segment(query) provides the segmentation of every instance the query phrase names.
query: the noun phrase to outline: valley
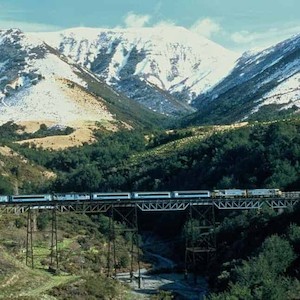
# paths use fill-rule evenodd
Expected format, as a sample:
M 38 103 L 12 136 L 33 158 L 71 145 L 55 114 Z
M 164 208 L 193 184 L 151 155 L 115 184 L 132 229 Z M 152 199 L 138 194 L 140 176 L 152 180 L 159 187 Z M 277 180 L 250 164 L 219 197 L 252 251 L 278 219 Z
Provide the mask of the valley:
M 174 213 L 158 211 L 167 204 L 154 203 L 155 215 L 139 210 L 135 232 L 112 208 L 101 212 L 89 205 L 77 211 L 79 200 L 67 212 L 57 211 L 57 223 L 52 223 L 53 209 L 34 209 L 32 230 L 28 211 L 16 214 L 6 213 L 4 200 L 6 195 L 68 195 L 102 193 L 126 193 L 130 199 L 144 192 L 161 193 L 166 201 L 178 191 L 203 191 L 207 199 L 216 199 L 217 191 L 231 191 L 233 200 L 238 192 L 255 190 L 279 191 L 275 203 L 300 188 L 300 157 L 299 80 L 300 38 L 298 34 L 262 50 L 236 53 L 179 25 L 135 28 L 72 28 L 55 32 L 24 32 L 18 29 L 0 29 L 0 196 L 0 258 L 0 299 L 44 300 L 77 299 L 146 299 L 157 300 L 198 299 L 205 295 L 209 300 L 240 299 L 298 299 L 300 294 L 299 257 L 300 225 L 298 204 L 282 210 L 265 204 L 250 210 L 247 192 L 240 210 L 214 209 L 216 224 L 213 230 L 189 207 Z M 208 255 L 189 265 L 188 282 L 182 280 L 188 256 L 212 237 L 216 237 L 215 259 L 209 262 Z M 50 238 L 56 225 L 59 268 L 50 268 L 53 246 Z M 30 233 L 33 237 L 36 269 L 31 269 L 25 262 Z M 136 285 L 139 265 L 142 271 L 141 289 Z M 133 269 L 135 280 L 129 283 L 129 274 Z M 257 202 L 270 200 L 261 194 Z M 193 273 L 198 275 L 199 283 L 193 282 Z M 117 273 L 117 281 L 112 275 L 113 268 Z
M 245 123 L 228 126 L 203 126 L 169 130 L 123 130 L 112 133 L 101 128 L 94 131 L 94 140 L 91 144 L 85 143 L 79 147 L 70 147 L 63 149 L 51 149 L 18 142 L 27 141 L 30 135 L 43 136 L 51 133 L 47 127 L 37 123 L 34 131 L 33 124 L 26 130 L 19 125 L 7 124 L 0 129 L 11 133 L 7 136 L 1 135 L 1 158 L 3 169 L 0 188 L 2 194 L 10 194 L 16 191 L 16 179 L 19 194 L 59 192 L 112 191 L 151 190 L 155 191 L 230 188 L 273 187 L 288 191 L 296 190 L 299 182 L 297 161 L 298 157 L 299 119 L 292 119 L 280 121 Z M 100 257 L 99 270 L 105 273 L 107 241 L 98 240 L 97 224 L 91 237 L 87 228 L 94 228 L 87 217 L 82 218 L 63 216 L 59 217 L 60 222 L 71 222 L 73 226 L 58 225 L 68 229 L 67 233 L 59 233 L 60 249 L 60 256 L 73 252 L 85 256 L 85 263 L 72 264 L 71 256 L 62 267 L 69 274 L 62 280 L 49 277 L 45 288 L 40 288 L 32 298 L 49 293 L 57 299 L 75 289 L 79 296 L 87 287 L 79 270 L 92 267 L 88 262 L 93 257 Z M 272 228 L 262 232 L 252 247 L 256 249 L 271 232 L 279 234 L 284 238 L 278 226 L 272 227 L 273 222 L 279 222 L 288 228 L 290 219 L 297 224 L 298 209 L 281 215 L 267 210 L 258 214 L 254 212 L 232 213 L 230 219 L 219 212 L 217 216 L 221 223 L 218 227 L 218 244 L 225 248 L 218 257 L 218 262 L 209 273 L 208 283 L 213 287 L 213 291 L 218 291 L 225 282 L 215 278 L 219 272 L 227 272 L 226 260 L 232 259 L 231 266 L 240 266 L 238 258 L 244 260 L 246 254 L 251 255 L 251 247 L 245 252 L 236 251 L 236 241 L 244 248 L 248 243 L 247 238 L 251 239 L 251 234 L 244 237 L 240 234 L 248 229 L 248 218 L 257 223 Z M 166 235 L 181 242 L 172 246 L 167 257 L 177 254 L 176 261 L 181 265 L 184 257 L 183 241 L 180 237 L 180 229 L 184 222 L 183 218 L 178 216 L 165 218 L 156 214 L 154 229 L 165 228 Z M 183 284 L 168 275 L 157 277 L 145 275 L 144 283 L 154 287 L 167 285 L 174 291 Z M 6 242 L 17 239 L 8 232 L 2 235 L 4 247 L 17 247 Z M 23 215 L 23 224 L 18 234 L 21 248 L 25 237 L 26 223 Z M 151 220 L 146 215 L 142 217 L 141 230 L 149 230 Z M 236 239 L 225 238 L 232 232 L 231 222 L 237 222 L 235 229 Z M 162 248 L 151 256 L 164 257 Z M 146 248 L 142 247 L 144 263 L 147 264 Z M 127 252 L 118 248 L 117 254 L 128 256 Z M 14 281 L 8 282 L 15 294 L 19 291 L 14 289 Z M 53 139 L 64 135 L 64 131 L 60 135 L 54 135 Z M 43 237 L 42 229 L 38 234 L 39 238 Z M 46 175 L 42 182 L 41 171 Z M 284 161 L 280 160 L 282 156 L 289 158 Z M 24 253 L 18 257 L 24 259 Z M 81 224 L 76 230 L 77 222 Z M 155 295 L 151 290 L 150 297 Z M 46 254 L 45 249 L 39 251 Z M 126 233 L 121 239 L 126 238 Z M 146 244 L 156 244 L 152 242 Z

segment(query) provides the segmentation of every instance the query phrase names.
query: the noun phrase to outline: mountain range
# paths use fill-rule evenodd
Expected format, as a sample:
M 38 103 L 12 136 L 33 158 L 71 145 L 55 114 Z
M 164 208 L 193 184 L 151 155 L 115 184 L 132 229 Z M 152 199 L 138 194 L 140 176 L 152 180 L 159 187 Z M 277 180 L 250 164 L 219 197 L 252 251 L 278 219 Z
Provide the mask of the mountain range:
M 44 120 L 58 124 L 76 125 L 80 122 L 97 122 L 109 127 L 122 126 L 129 127 L 135 124 L 160 122 L 160 115 L 167 117 L 183 117 L 185 124 L 218 123 L 226 123 L 258 118 L 271 113 L 275 115 L 298 111 L 299 103 L 300 35 L 293 37 L 274 46 L 259 52 L 246 52 L 241 56 L 220 46 L 181 27 L 155 27 L 134 29 L 105 29 L 75 28 L 59 32 L 39 33 L 24 33 L 16 29 L 0 31 L 0 122 L 15 121 Z

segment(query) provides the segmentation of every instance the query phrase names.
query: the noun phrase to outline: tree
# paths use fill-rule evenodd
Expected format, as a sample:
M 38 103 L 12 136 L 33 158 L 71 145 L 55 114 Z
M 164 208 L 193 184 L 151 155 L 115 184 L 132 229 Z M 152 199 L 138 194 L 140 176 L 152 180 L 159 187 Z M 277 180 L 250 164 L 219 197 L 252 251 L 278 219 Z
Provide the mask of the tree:
M 12 185 L 6 177 L 0 175 L 0 195 L 9 195 L 13 193 L 13 187 Z
M 286 240 L 276 235 L 273 235 L 265 240 L 261 247 L 258 256 L 250 258 L 249 260 L 243 262 L 241 266 L 235 268 L 234 275 L 229 286 L 229 291 L 218 295 L 215 294 L 211 295 L 211 300 L 228 299 L 251 299 L 255 300 L 260 299 L 273 300 L 284 299 L 288 299 L 286 296 L 291 287 L 298 284 L 290 279 L 283 276 L 285 271 L 295 259 L 295 255 L 290 243 Z

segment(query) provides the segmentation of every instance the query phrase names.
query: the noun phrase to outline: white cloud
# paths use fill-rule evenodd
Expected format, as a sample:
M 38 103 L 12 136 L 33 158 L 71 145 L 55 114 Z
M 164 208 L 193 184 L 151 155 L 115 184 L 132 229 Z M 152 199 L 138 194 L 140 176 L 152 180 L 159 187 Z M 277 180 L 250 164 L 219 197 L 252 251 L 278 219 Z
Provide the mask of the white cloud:
M 241 47 L 246 46 L 249 48 L 265 48 L 269 46 L 273 45 L 286 39 L 290 37 L 295 34 L 299 34 L 300 30 L 300 25 L 284 28 L 272 28 L 268 30 L 260 32 L 241 31 L 235 32 L 230 35 L 230 39 L 235 43 Z
M 124 20 L 126 27 L 134 27 L 138 28 L 139 27 L 143 27 L 147 24 L 148 24 L 151 17 L 150 15 L 139 15 L 132 12 L 129 12 L 125 18 Z
M 0 29 L 4 29 L 17 28 L 23 30 L 21 31 L 30 32 L 34 32 L 49 31 L 53 31 L 60 30 L 61 28 L 57 26 L 46 24 L 37 23 L 27 22 L 23 22 L 11 20 L 0 20 Z
M 174 21 L 170 20 L 163 20 L 165 21 L 161 21 L 153 25 L 153 27 L 172 27 L 176 26 L 176 23 Z
M 190 30 L 202 36 L 209 38 L 211 38 L 212 35 L 221 31 L 222 29 L 219 23 L 209 18 L 204 18 L 206 19 L 201 19 L 195 22 L 190 28 Z

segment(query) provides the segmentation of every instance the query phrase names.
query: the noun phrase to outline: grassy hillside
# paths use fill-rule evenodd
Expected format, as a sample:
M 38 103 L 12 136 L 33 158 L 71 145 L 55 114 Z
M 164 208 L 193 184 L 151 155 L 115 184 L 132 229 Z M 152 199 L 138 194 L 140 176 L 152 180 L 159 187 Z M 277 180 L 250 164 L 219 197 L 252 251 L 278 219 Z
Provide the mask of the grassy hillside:
M 33 163 L 29 161 L 17 152 L 6 146 L 2 146 L 0 149 L 0 176 L 1 180 L 0 187 L 0 194 L 8 194 L 20 192 L 27 193 L 38 191 L 40 186 L 45 186 L 50 184 L 56 178 L 56 174 L 49 170 L 43 167 Z
M 37 213 L 37 230 L 33 235 L 34 266 L 34 270 L 25 265 L 26 217 L 26 215 L 0 215 L 0 299 L 126 299 L 130 299 L 128 288 L 111 279 L 107 278 L 105 274 L 107 262 L 108 232 L 108 218 L 102 215 L 89 217 L 85 215 L 66 213 L 57 215 L 58 221 L 58 239 L 59 273 L 53 274 L 48 272 L 48 267 L 50 263 L 50 243 L 51 237 L 49 233 L 51 222 L 51 212 L 44 211 Z M 116 224 L 118 231 L 116 238 L 119 247 L 116 251 L 116 259 L 124 272 L 129 268 L 130 246 L 130 236 L 121 230 L 122 225 Z

